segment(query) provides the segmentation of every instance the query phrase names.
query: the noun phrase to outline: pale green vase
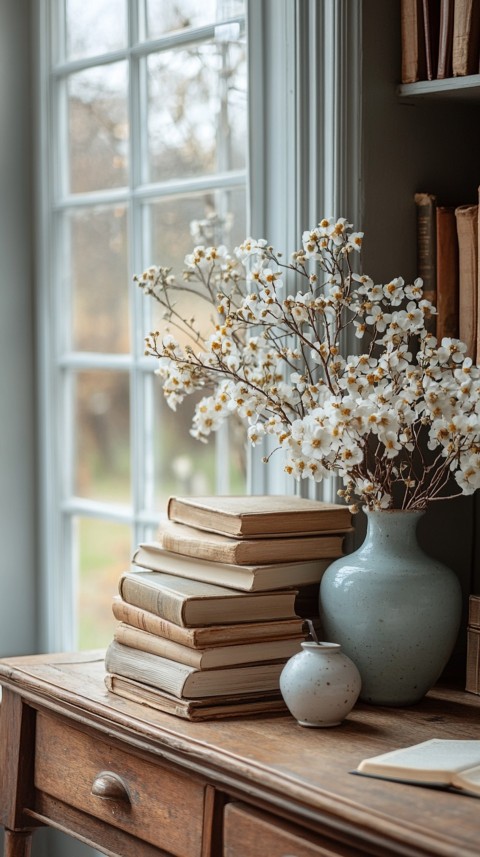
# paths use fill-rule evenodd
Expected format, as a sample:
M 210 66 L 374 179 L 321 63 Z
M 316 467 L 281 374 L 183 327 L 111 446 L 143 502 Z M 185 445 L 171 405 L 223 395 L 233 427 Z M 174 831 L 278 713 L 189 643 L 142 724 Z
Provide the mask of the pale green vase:
M 422 512 L 398 511 L 367 512 L 368 526 L 365 541 L 357 551 L 333 562 L 324 573 L 320 589 L 320 610 L 324 639 L 341 644 L 343 650 L 358 667 L 362 680 L 361 700 L 381 705 L 409 705 L 419 701 L 439 678 L 451 654 L 457 638 L 461 614 L 461 588 L 456 574 L 440 562 L 427 556 L 419 547 L 416 536 L 416 527 Z

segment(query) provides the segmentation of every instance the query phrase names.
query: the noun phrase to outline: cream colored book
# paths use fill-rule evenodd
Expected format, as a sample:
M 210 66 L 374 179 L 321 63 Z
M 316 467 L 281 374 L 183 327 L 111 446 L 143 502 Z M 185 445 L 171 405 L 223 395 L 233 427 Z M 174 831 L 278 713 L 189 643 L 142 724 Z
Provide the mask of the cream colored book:
M 105 684 L 108 690 L 121 697 L 142 705 L 191 721 L 216 720 L 249 715 L 285 713 L 287 708 L 279 691 L 268 694 L 260 693 L 230 696 L 226 698 L 216 696 L 193 700 L 180 699 L 168 693 L 136 681 L 112 674 L 106 674 L 105 679 Z
M 299 535 L 289 537 L 261 538 L 232 538 L 212 532 L 203 531 L 183 524 L 167 521 L 159 529 L 159 540 L 165 549 L 177 553 L 211 561 L 242 565 L 265 564 L 280 562 L 302 561 L 320 559 L 334 559 L 343 555 L 344 532 L 335 534 Z
M 357 773 L 419 785 L 439 787 L 468 793 L 480 797 L 480 740 L 432 739 L 427 741 L 401 749 L 397 749 L 362 761 L 357 768 Z
M 278 590 L 271 592 L 245 593 L 198 581 L 189 580 L 160 572 L 146 571 L 125 572 L 119 580 L 119 593 L 124 600 L 179 625 L 190 627 L 217 624 L 221 625 L 256 621 L 295 618 L 295 598 L 298 590 Z
M 105 672 L 123 676 L 157 688 L 179 698 L 194 699 L 215 696 L 225 697 L 235 694 L 244 694 L 257 692 L 268 693 L 279 690 L 279 678 L 285 663 L 279 661 L 205 670 L 200 670 L 154 654 L 139 651 L 113 641 L 107 649 L 105 659 Z
M 286 660 L 295 654 L 301 651 L 301 643 L 305 636 L 293 639 L 266 641 L 223 646 L 201 649 L 195 649 L 132 627 L 121 622 L 114 631 L 114 639 L 118 642 L 136 649 L 170 659 L 200 669 L 207 669 L 274 660 Z
M 273 563 L 262 565 L 240 565 L 204 560 L 194 557 L 187 556 L 164 549 L 160 542 L 155 541 L 140 544 L 133 554 L 133 563 L 138 566 L 149 569 L 168 573 L 173 575 L 244 591 L 253 592 L 301 586 L 319 582 L 330 561 L 318 559 L 299 562 Z
M 303 636 L 304 622 L 302 618 L 245 623 L 186 628 L 170 622 L 155 614 L 126 602 L 119 596 L 114 596 L 112 607 L 113 613 L 116 619 L 131 626 L 174 641 L 191 648 L 205 648 L 223 645 L 233 645 L 241 643 L 282 639 Z
M 262 538 L 292 535 L 300 535 L 348 529 L 352 526 L 352 515 L 348 506 L 285 495 L 251 495 L 245 496 L 232 495 L 226 496 L 183 497 L 173 496 L 168 500 L 167 512 L 170 520 L 208 531 L 238 538 Z

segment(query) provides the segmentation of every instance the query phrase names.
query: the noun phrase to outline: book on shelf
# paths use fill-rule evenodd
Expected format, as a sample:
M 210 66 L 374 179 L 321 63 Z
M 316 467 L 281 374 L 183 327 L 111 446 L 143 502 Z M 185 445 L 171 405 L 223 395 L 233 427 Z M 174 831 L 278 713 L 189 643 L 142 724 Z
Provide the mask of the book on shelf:
M 423 16 L 423 0 L 401 0 L 401 73 L 402 83 L 412 83 L 426 78 L 426 59 Z
M 245 622 L 238 624 L 216 625 L 186 628 L 168 621 L 157 615 L 144 609 L 125 602 L 120 596 L 114 596 L 112 606 L 113 614 L 118 621 L 192 648 L 203 648 L 259 641 L 275 640 L 300 636 L 303 634 L 304 622 L 302 618 L 298 617 L 288 619 L 272 620 L 253 622 Z
M 121 697 L 145 706 L 192 721 L 214 720 L 242 716 L 264 714 L 285 713 L 287 708 L 279 691 L 266 694 L 261 692 L 245 695 L 230 695 L 227 699 L 216 696 L 193 700 L 181 699 L 168 693 L 134 680 L 113 674 L 107 673 L 105 677 L 105 684 L 108 690 Z
M 472 594 L 469 598 L 468 625 L 467 630 L 466 676 L 465 690 L 469 692 L 480 695 L 480 596 Z
M 453 33 L 455 0 L 440 0 L 439 42 L 437 74 L 437 79 L 444 79 L 452 76 Z
M 140 651 L 157 655 L 199 669 L 210 669 L 259 662 L 278 660 L 286 660 L 301 651 L 301 644 L 306 635 L 290 639 L 250 642 L 233 645 L 218 646 L 202 649 L 189 647 L 173 641 L 121 623 L 116 628 L 114 632 L 114 639 L 121 644 Z
M 417 214 L 417 274 L 423 281 L 423 298 L 432 302 L 436 307 L 437 297 L 437 273 L 436 268 L 437 258 L 437 251 L 436 247 L 437 233 L 436 211 L 437 203 L 436 196 L 430 193 L 415 193 L 414 198 Z M 427 327 L 432 334 L 436 332 L 435 315 L 428 322 Z
M 454 9 L 453 36 L 452 66 L 453 76 L 464 76 L 478 73 L 479 69 L 480 35 L 480 5 L 478 0 L 455 0 Z
M 107 648 L 105 659 L 105 668 L 107 673 L 119 675 L 157 688 L 179 698 L 193 699 L 212 696 L 226 697 L 232 694 L 244 694 L 257 692 L 268 693 L 279 690 L 279 677 L 286 661 L 278 661 L 204 670 L 199 669 L 153 654 L 132 649 L 113 640 Z
M 440 788 L 471 794 L 480 797 L 480 740 L 431 739 L 424 742 L 404 748 L 391 751 L 364 760 L 359 764 L 356 773 L 407 783 Z
M 284 495 L 251 495 L 242 496 L 170 497 L 167 506 L 167 513 L 170 520 L 200 529 L 236 538 L 272 538 L 276 536 L 301 535 L 347 529 L 352 527 L 352 514 L 347 506 Z
M 148 611 L 178 625 L 189 627 L 217 624 L 221 625 L 248 622 L 295 618 L 295 601 L 297 590 L 279 590 L 255 593 L 246 593 L 210 584 L 178 577 L 161 572 L 145 571 L 124 572 L 119 581 L 119 592 L 124 601 Z
M 477 295 L 478 279 L 478 205 L 462 205 L 455 209 L 457 228 L 459 255 L 459 337 L 467 346 L 467 353 L 475 363 L 476 357 L 477 323 L 478 299 Z
M 199 530 L 177 522 L 168 521 L 161 525 L 159 533 L 161 543 L 165 549 L 173 552 L 211 561 L 242 565 L 264 564 L 315 559 L 333 559 L 343 555 L 344 536 L 347 531 L 317 535 L 298 536 L 287 538 L 278 537 L 272 538 L 236 539 L 210 532 Z
M 245 591 L 253 592 L 299 586 L 319 582 L 323 573 L 330 563 L 329 560 L 313 560 L 297 562 L 282 562 L 265 565 L 240 565 L 210 561 L 191 557 L 165 550 L 160 542 L 141 543 L 135 551 L 132 560 L 135 565 L 152 570 L 161 571 L 178 576 Z
M 457 228 L 454 207 L 437 206 L 436 213 L 436 228 L 437 234 L 436 243 L 437 261 L 436 265 L 437 279 L 436 289 L 437 293 L 437 303 L 436 334 L 440 343 L 443 337 L 454 338 L 459 338 L 459 262 Z
M 435 79 L 437 74 L 439 45 L 440 13 L 440 9 L 439 0 L 423 0 L 423 25 L 425 44 L 426 70 L 427 78 L 429 80 Z

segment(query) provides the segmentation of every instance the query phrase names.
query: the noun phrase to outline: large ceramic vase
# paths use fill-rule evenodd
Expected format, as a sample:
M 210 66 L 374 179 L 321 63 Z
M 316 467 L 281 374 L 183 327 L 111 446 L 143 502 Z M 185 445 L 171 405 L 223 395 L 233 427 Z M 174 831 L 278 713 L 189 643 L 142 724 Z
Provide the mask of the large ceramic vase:
M 361 700 L 369 703 L 396 706 L 409 705 L 419 701 L 438 679 L 450 656 L 458 635 L 461 613 L 461 591 L 458 579 L 452 570 L 423 552 L 417 542 L 416 527 L 422 512 L 398 511 L 367 512 L 368 524 L 366 537 L 362 546 L 353 553 L 333 562 L 324 573 L 320 590 L 320 610 L 324 639 L 341 644 L 343 650 L 358 667 L 362 680 Z

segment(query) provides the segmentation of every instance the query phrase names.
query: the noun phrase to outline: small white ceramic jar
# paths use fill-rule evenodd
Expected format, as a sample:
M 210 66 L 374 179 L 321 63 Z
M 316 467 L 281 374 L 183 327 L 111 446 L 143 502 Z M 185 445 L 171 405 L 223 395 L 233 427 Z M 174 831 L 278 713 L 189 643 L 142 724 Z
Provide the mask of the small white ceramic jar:
M 359 671 L 351 659 L 341 651 L 341 646 L 336 643 L 304 641 L 301 651 L 288 660 L 280 675 L 280 689 L 285 702 L 290 712 L 302 726 L 325 727 L 339 725 L 356 703 L 361 689 L 361 679 Z

